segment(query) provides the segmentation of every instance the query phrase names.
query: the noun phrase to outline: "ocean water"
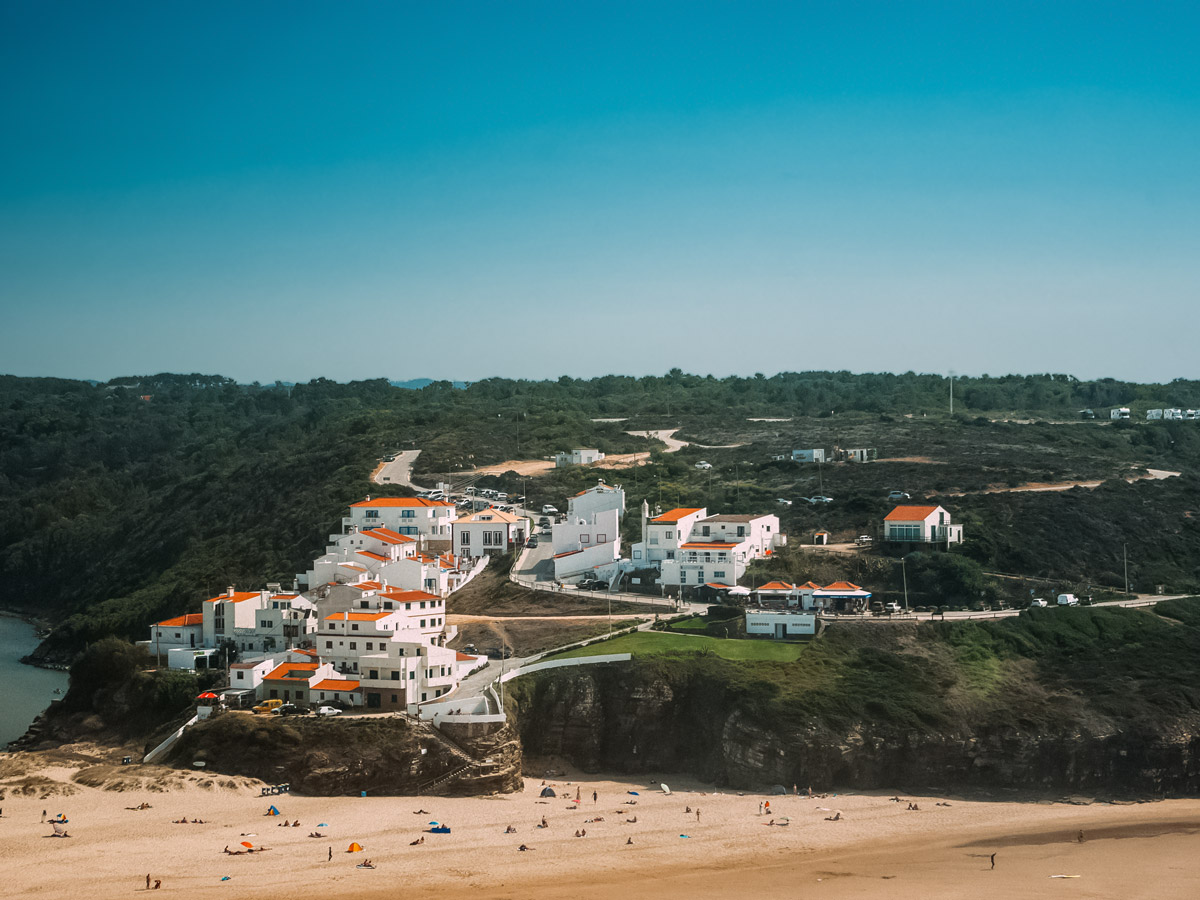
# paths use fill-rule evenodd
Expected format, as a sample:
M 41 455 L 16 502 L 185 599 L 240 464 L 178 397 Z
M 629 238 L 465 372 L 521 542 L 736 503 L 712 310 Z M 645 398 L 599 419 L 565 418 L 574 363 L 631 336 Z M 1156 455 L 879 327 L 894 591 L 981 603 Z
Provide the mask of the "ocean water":
M 66 672 L 42 669 L 20 664 L 20 658 L 32 651 L 38 644 L 35 628 L 22 620 L 0 614 L 0 749 L 23 734 L 31 723 L 53 700 L 62 696 L 53 692 L 57 688 L 66 693 L 68 678 Z

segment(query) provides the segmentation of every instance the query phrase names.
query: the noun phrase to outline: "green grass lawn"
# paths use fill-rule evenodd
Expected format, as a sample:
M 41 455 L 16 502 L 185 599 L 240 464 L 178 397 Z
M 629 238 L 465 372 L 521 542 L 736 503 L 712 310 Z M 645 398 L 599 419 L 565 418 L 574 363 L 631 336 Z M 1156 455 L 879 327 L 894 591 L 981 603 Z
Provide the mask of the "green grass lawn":
M 614 653 L 629 653 L 635 656 L 643 656 L 710 651 L 722 658 L 732 660 L 756 660 L 780 662 L 791 662 L 799 658 L 804 649 L 804 645 L 761 640 L 724 639 L 649 631 L 620 636 L 611 640 L 565 652 L 548 658 L 567 658 Z
M 677 622 L 671 624 L 670 627 L 675 630 L 686 631 L 703 632 L 709 623 L 709 618 L 702 616 L 693 616 L 693 617 Z

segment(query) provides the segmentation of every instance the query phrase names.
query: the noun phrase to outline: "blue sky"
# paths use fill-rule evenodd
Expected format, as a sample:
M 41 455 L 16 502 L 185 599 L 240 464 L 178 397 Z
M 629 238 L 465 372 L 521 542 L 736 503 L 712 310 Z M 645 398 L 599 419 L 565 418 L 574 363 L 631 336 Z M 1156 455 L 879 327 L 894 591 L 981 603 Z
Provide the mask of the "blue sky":
M 1195 377 L 1200 316 L 1200 66 L 1196 62 L 1200 6 L 1182 3 L 285 3 L 7 3 L 0 6 L 0 313 L 0 373 L 102 378 L 159 370 L 221 373 L 239 379 L 556 377 L 683 370 L 717 375 L 788 370 L 1054 372 L 1148 380 Z

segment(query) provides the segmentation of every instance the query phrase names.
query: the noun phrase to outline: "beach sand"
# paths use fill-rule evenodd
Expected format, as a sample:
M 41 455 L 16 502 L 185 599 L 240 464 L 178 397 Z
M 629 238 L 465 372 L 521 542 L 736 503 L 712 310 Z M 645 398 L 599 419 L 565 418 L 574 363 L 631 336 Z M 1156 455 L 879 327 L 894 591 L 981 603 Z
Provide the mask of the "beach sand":
M 205 898 L 421 898 L 465 890 L 478 899 L 526 898 L 712 898 L 752 894 L 833 898 L 1069 897 L 1173 900 L 1200 896 L 1200 800 L 1174 800 L 1131 805 L 991 802 L 908 795 L 893 803 L 889 793 L 845 793 L 817 798 L 717 791 L 693 780 L 664 775 L 673 794 L 661 793 L 656 775 L 636 782 L 571 774 L 545 779 L 559 792 L 556 798 L 541 800 L 542 778 L 528 778 L 523 793 L 478 798 L 261 796 L 258 782 L 154 767 L 32 767 L 30 756 L 0 756 L 0 868 L 4 896 L 109 898 L 145 892 L 145 875 L 162 880 L 162 892 Z M 52 826 L 40 822 L 42 810 L 67 815 L 70 838 L 51 838 Z M 224 854 L 244 841 L 271 849 L 239 856 Z M 427 833 L 431 822 L 448 824 L 451 834 Z M 280 819 L 262 815 L 272 802 L 280 809 Z M 204 824 L 173 824 L 181 817 L 205 820 Z M 301 827 L 279 828 L 280 821 L 298 819 Z M 363 845 L 363 853 L 345 852 L 352 841 Z M 759 816 L 759 803 L 767 800 L 772 812 Z M 355 868 L 369 857 L 376 869 Z M 128 811 L 144 801 L 153 808 Z M 550 828 L 535 827 L 544 815 Z M 825 821 L 838 810 L 842 821 Z

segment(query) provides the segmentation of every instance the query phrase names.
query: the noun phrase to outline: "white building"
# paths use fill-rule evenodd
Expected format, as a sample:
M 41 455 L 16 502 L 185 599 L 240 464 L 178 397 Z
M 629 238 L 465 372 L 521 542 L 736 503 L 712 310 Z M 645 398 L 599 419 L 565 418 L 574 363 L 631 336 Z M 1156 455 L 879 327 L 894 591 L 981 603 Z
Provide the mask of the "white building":
M 238 592 L 231 586 L 226 592 L 205 602 L 202 608 L 203 647 L 218 648 L 224 640 L 231 640 L 240 653 L 263 653 L 290 648 L 303 642 L 317 629 L 316 608 L 313 602 L 298 594 L 267 591 Z
M 625 512 L 625 493 L 620 485 L 612 486 L 601 481 L 593 487 L 581 491 L 568 499 L 567 520 L 589 521 L 593 515 L 610 510 L 615 510 L 620 517 Z
M 686 542 L 694 523 L 708 514 L 706 508 L 678 508 L 648 519 L 646 504 L 643 502 L 643 528 L 642 541 L 632 545 L 631 551 L 632 563 L 635 568 L 646 567 L 658 567 L 663 561 L 675 560 L 682 544 Z
M 693 521 L 685 542 L 680 544 L 677 555 L 660 563 L 661 583 L 668 585 L 685 585 L 698 586 L 704 584 L 735 586 L 750 562 L 770 556 L 776 548 L 786 544 L 786 537 L 780 533 L 778 516 L 772 515 L 736 515 L 728 514 L 699 518 Z
M 326 549 L 325 554 L 314 560 L 313 567 L 307 574 L 306 584 L 311 588 L 324 584 L 356 580 L 364 574 L 378 576 L 382 567 L 400 560 L 414 557 L 418 552 L 418 539 L 411 536 L 400 534 L 384 526 L 363 530 L 353 530 L 345 534 L 331 536 L 333 541 Z
M 582 575 L 593 575 L 598 567 L 609 570 L 619 558 L 619 514 L 615 507 L 591 514 L 586 519 L 568 516 L 567 521 L 555 524 L 552 530 L 555 576 L 558 581 Z
M 884 540 L 891 542 L 918 543 L 939 543 L 946 544 L 961 543 L 963 539 L 962 524 L 952 524 L 950 513 L 940 506 L 926 506 L 902 505 L 894 508 L 884 519 Z
M 529 532 L 529 519 L 493 508 L 489 508 L 456 519 L 451 523 L 452 547 L 459 557 L 477 558 L 491 553 L 505 553 L 516 544 L 523 544 Z
M 596 449 L 582 448 L 570 451 L 560 452 L 555 455 L 555 467 L 564 467 L 574 465 L 585 465 L 603 460 L 606 455 Z
M 817 630 L 817 615 L 812 612 L 804 612 L 792 609 L 748 609 L 745 614 L 745 626 L 747 635 L 768 635 L 776 639 L 784 639 L 790 637 L 815 635 Z
M 792 451 L 791 457 L 794 462 L 813 463 L 821 463 L 825 462 L 825 453 L 824 449 L 800 449 Z
M 344 531 L 356 530 L 361 531 L 382 526 L 399 535 L 416 536 L 445 540 L 450 538 L 450 526 L 455 510 L 453 502 L 409 497 L 390 497 L 372 498 L 368 496 L 365 500 L 350 505 L 350 516 L 343 519 Z
M 150 628 L 150 639 L 145 645 L 153 655 L 163 655 L 177 649 L 192 650 L 205 647 L 203 632 L 203 617 L 199 612 L 170 618 L 153 624 Z

